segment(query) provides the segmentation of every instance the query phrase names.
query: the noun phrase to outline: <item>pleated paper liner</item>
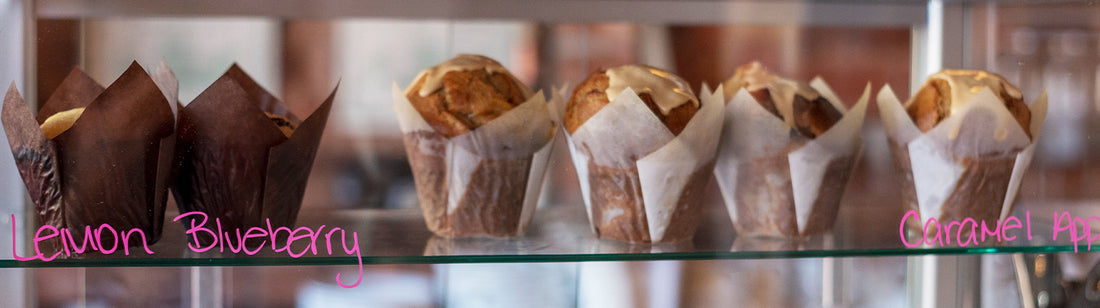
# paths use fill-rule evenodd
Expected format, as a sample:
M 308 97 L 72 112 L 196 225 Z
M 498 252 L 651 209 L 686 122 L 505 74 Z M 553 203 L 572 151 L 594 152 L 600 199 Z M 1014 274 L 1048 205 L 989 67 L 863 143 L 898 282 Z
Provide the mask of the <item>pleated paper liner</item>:
M 509 237 L 523 235 L 534 214 L 560 117 L 552 110 L 559 109 L 564 100 L 561 92 L 554 89 L 548 102 L 541 91 L 499 117 L 471 131 L 448 139 L 432 129 L 405 96 L 405 92 L 394 83 L 393 90 L 394 110 L 397 114 L 420 203 L 428 228 L 438 236 L 450 238 L 471 237 Z
M 591 227 L 597 237 L 639 243 L 675 242 L 691 239 L 697 226 L 707 183 L 713 169 L 721 124 L 722 93 L 703 92 L 700 98 L 702 105 L 679 135 L 673 135 L 629 86 L 611 102 L 583 123 L 569 138 L 572 159 L 577 172 Z
M 112 247 L 151 245 L 159 239 L 166 205 L 172 153 L 174 149 L 175 104 L 177 83 L 174 75 L 164 62 L 159 65 L 158 72 L 151 76 L 135 61 L 121 76 L 105 89 L 78 69 L 74 69 L 42 107 L 36 120 L 13 85 L 5 96 L 2 117 L 4 127 L 21 176 L 28 189 L 40 224 L 68 230 L 77 244 L 83 241 L 86 227 L 95 230 L 105 224 L 118 231 L 139 230 L 144 239 L 135 233 L 125 244 L 112 237 L 102 236 L 98 245 L 105 249 Z M 51 140 L 43 134 L 39 124 L 53 114 L 70 109 L 86 107 L 83 113 L 70 128 Z M 50 239 L 47 253 L 60 251 L 61 236 Z M 78 256 L 74 251 L 61 256 Z
M 860 134 L 870 93 L 870 84 L 850 111 L 821 78 L 816 78 L 809 84 L 843 114 L 840 120 L 822 134 L 812 139 L 802 136 L 783 120 L 765 109 L 744 89 L 740 89 L 725 106 L 724 125 L 717 165 L 714 172 L 738 236 L 782 237 L 805 237 L 821 234 L 832 229 L 843 193 L 862 148 Z M 792 101 L 779 101 L 775 104 L 788 104 L 787 110 Z
M 181 109 L 176 152 L 176 175 L 172 190 L 181 213 L 197 211 L 208 215 L 205 224 L 196 216 L 189 216 L 181 220 L 186 231 L 193 225 L 216 229 L 215 219 L 219 220 L 224 231 L 240 230 L 244 232 L 253 227 L 293 228 L 303 199 L 308 178 L 331 108 L 336 89 L 303 121 L 288 111 L 283 103 L 265 90 L 236 65 L 232 67 L 189 104 Z M 267 114 L 283 118 L 297 126 L 288 138 Z M 213 243 L 215 239 L 204 233 L 189 235 L 188 242 L 198 239 L 198 244 L 204 247 Z M 260 239 L 255 239 L 248 246 L 258 246 Z
M 1031 111 L 1031 127 L 1021 127 L 999 98 L 989 88 L 983 88 L 929 131 L 921 133 L 890 87 L 886 86 L 878 94 L 876 99 L 887 135 L 895 165 L 902 174 L 902 196 L 906 211 L 916 211 L 920 220 L 907 220 L 907 228 L 919 232 L 925 222 L 932 218 L 942 222 L 962 221 L 967 218 L 990 222 L 1005 219 L 1011 212 L 1024 173 L 1031 161 L 1046 113 L 1047 97 L 1045 92 L 1027 108 Z

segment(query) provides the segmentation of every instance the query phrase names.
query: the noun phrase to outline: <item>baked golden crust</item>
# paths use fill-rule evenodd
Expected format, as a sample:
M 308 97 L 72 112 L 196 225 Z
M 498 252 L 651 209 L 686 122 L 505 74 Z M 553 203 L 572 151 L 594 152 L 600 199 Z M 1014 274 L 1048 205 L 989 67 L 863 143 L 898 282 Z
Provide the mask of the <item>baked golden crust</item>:
M 73 126 L 76 121 L 84 112 L 85 108 L 75 108 L 56 113 L 48 117 L 40 126 L 40 128 L 47 139 L 52 139 L 63 133 Z
M 442 87 L 423 98 L 418 93 L 427 79 L 422 75 L 406 93 L 406 97 L 430 126 L 443 136 L 450 138 L 470 131 L 500 116 L 526 100 L 524 89 L 507 73 L 490 73 L 484 70 L 461 70 L 447 72 L 442 79 Z
M 795 128 L 800 134 L 809 138 L 814 138 L 821 135 L 841 119 L 843 115 L 835 108 L 831 104 L 828 100 L 821 96 L 811 100 L 800 95 L 796 95 L 792 103 Z
M 935 79 L 927 81 L 919 90 L 913 98 L 906 111 L 913 120 L 917 127 L 923 132 L 927 132 L 946 117 L 949 111 L 949 98 L 950 88 L 946 81 Z
M 295 124 L 285 117 L 280 116 L 273 114 L 264 112 L 265 114 L 277 127 L 285 136 L 289 138 L 297 127 Z
M 566 127 L 570 134 L 574 133 L 581 125 L 610 102 L 605 90 L 610 86 L 610 77 L 606 74 L 606 70 L 602 69 L 593 73 L 575 89 L 567 106 L 565 120 Z M 661 112 L 657 104 L 649 93 L 640 93 L 639 96 L 653 114 L 657 116 L 674 135 L 679 135 L 699 108 L 697 105 L 686 102 L 670 110 L 667 115 Z
M 770 92 L 767 88 L 763 88 L 758 90 L 748 92 L 757 102 L 760 105 L 766 110 L 775 116 L 782 119 L 782 116 L 775 105 L 775 102 L 772 100 Z
M 604 90 L 609 87 L 609 79 L 604 70 L 600 70 L 591 74 L 588 78 L 576 87 L 566 108 L 565 123 L 566 128 L 570 134 L 574 133 L 578 128 L 592 116 L 610 102 Z
M 972 89 L 953 89 L 951 84 L 946 80 L 939 78 L 929 78 L 906 105 L 906 111 L 919 129 L 923 132 L 927 132 L 950 115 L 953 104 L 960 103 L 951 101 L 954 96 L 952 91 L 968 91 Z M 974 75 L 996 80 L 998 84 L 992 88 L 997 96 L 1001 99 L 1005 106 L 1021 126 L 1029 138 L 1033 138 L 1030 131 L 1031 114 L 1029 109 L 1021 97 L 1010 94 L 1007 89 L 1015 87 L 999 76 L 985 72 L 975 73 L 971 71 L 946 71 L 936 75 L 941 74 L 955 78 L 963 79 L 970 75 Z

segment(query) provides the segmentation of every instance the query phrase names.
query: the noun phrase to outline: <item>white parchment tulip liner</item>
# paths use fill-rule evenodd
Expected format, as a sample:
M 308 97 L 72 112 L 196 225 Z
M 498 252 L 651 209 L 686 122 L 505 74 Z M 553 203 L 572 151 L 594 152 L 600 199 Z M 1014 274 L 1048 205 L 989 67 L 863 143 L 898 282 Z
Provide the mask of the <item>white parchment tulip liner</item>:
M 678 136 L 671 132 L 632 89 L 628 87 L 586 121 L 572 134 L 567 137 L 592 230 L 597 236 L 632 242 L 668 242 L 691 238 L 697 223 L 702 197 L 714 160 L 722 118 L 720 111 L 722 104 L 721 93 L 704 93 L 700 99 L 702 105 Z M 616 188 L 601 182 L 599 176 L 591 173 L 608 172 L 624 177 L 634 177 L 630 174 L 635 167 L 639 191 L 634 191 L 633 183 L 620 183 Z M 604 198 L 625 198 L 633 207 L 628 209 L 609 207 Z M 644 221 L 614 220 L 624 213 L 631 217 L 644 216 Z M 594 200 L 593 189 L 608 192 Z M 592 170 L 592 166 L 606 171 Z M 603 221 L 596 221 L 595 217 L 601 217 Z M 635 200 L 639 194 L 642 200 Z
M 983 88 L 929 131 L 922 133 L 911 118 L 888 84 L 878 94 L 876 99 L 896 164 L 903 174 L 903 194 L 907 210 L 918 210 L 920 222 L 909 220 L 910 227 L 919 229 L 930 217 L 942 221 L 952 221 L 970 218 L 977 220 L 994 220 L 1007 218 L 1012 209 L 1023 174 L 1030 163 L 1047 110 L 1047 95 L 1044 91 L 1037 100 L 1027 107 L 1031 113 L 1030 127 L 1023 128 L 1005 106 L 1002 100 L 988 88 Z M 1031 139 L 1025 132 L 1025 128 L 1031 133 Z
M 448 237 L 490 236 L 495 237 L 517 236 L 524 233 L 534 214 L 560 116 L 555 110 L 563 109 L 564 99 L 561 91 L 553 90 L 549 102 L 540 91 L 521 104 L 472 131 L 448 139 L 434 131 L 407 99 L 403 90 L 394 82 L 393 91 L 394 110 L 397 115 L 416 182 L 419 200 L 429 228 L 438 235 Z M 513 200 L 517 195 L 523 201 Z
M 842 194 L 862 147 L 861 131 L 870 94 L 870 84 L 866 87 L 858 102 L 849 111 L 822 79 L 816 78 L 809 84 L 843 114 L 842 118 L 825 132 L 812 140 L 792 132 L 791 126 L 765 109 L 744 89 L 740 89 L 725 106 L 725 117 L 718 158 L 714 173 L 730 215 L 739 235 L 786 237 L 809 236 L 825 232 L 832 227 Z M 777 103 L 777 109 L 790 113 L 792 100 Z M 721 86 L 715 93 L 723 93 Z

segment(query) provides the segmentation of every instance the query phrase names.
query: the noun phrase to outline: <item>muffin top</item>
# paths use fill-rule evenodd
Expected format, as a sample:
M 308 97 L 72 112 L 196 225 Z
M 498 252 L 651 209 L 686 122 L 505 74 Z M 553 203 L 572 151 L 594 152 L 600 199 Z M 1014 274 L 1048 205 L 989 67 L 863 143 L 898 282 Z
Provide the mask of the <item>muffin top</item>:
M 831 102 L 814 89 L 804 83 L 775 76 L 765 69 L 761 63 L 755 61 L 748 64 L 740 66 L 732 77 L 723 83 L 723 93 L 726 100 L 730 100 L 743 87 L 765 109 L 785 122 L 803 136 L 813 138 L 822 134 L 839 121 L 843 114 L 833 106 Z M 777 105 L 776 101 L 782 102 L 791 101 L 790 111 Z
M 277 127 L 287 138 L 291 137 L 294 131 L 298 126 L 288 119 L 288 118 L 265 112 L 265 114 Z
M 916 94 L 906 104 L 906 110 L 917 126 L 923 132 L 927 132 L 957 109 L 969 101 L 972 96 L 984 88 L 988 88 L 999 97 L 1008 110 L 1022 127 L 1029 138 L 1033 138 L 1029 130 L 1031 118 L 1030 110 L 1024 102 L 1020 91 L 1001 76 L 989 72 L 973 70 L 944 70 L 929 77 Z
M 632 89 L 646 105 L 674 135 L 679 135 L 700 107 L 700 103 L 685 80 L 671 73 L 645 65 L 627 65 L 594 72 L 575 89 L 567 106 L 565 124 L 568 131 L 573 133 L 591 117 L 613 100 L 628 87 Z
M 71 128 L 83 113 L 86 108 L 76 108 L 56 113 L 48 117 L 40 126 L 40 128 L 47 139 L 53 139 Z
M 420 72 L 406 92 L 406 96 L 412 105 L 436 132 L 448 138 L 468 132 L 498 117 L 527 100 L 531 95 L 530 90 L 520 82 L 498 62 L 487 57 L 475 55 L 458 55 L 452 59 Z

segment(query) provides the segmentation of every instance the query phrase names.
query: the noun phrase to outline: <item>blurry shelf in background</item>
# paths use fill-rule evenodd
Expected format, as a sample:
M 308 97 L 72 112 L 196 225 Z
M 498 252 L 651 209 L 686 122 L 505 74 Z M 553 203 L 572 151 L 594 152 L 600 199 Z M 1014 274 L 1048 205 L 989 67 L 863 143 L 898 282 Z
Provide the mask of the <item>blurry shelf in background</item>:
M 602 0 L 461 0 L 457 1 L 409 0 L 398 1 L 376 0 L 359 1 L 355 0 L 279 0 L 271 1 L 255 0 L 233 1 L 208 0 L 186 1 L 156 0 L 40 0 L 35 3 L 38 17 L 51 19 L 141 17 L 208 17 L 231 16 L 272 17 L 292 19 L 301 18 L 345 18 L 358 17 L 404 19 L 457 19 L 518 20 L 540 22 L 627 22 L 693 24 L 775 24 L 896 27 L 906 28 L 925 22 L 926 8 L 924 1 L 624 1 Z
M 1034 240 L 1027 240 L 1020 228 L 1013 231 L 1017 238 L 1004 245 L 992 246 L 990 240 L 979 246 L 941 248 L 905 248 L 899 237 L 899 213 L 890 206 L 843 206 L 835 228 L 830 234 L 799 240 L 737 238 L 722 205 L 708 206 L 705 220 L 693 241 L 679 243 L 646 245 L 595 239 L 590 230 L 582 206 L 562 205 L 540 209 L 525 237 L 506 239 L 446 239 L 433 236 L 426 228 L 419 210 L 349 210 L 303 213 L 296 226 L 316 230 L 322 225 L 358 232 L 363 264 L 497 263 L 677 260 L 760 259 L 841 257 L 880 257 L 889 256 L 1072 252 L 1074 248 L 1067 239 L 1065 231 L 1058 242 L 1051 242 L 1051 210 L 1064 210 L 1076 217 L 1086 217 L 1099 207 L 1095 204 L 1072 204 L 1068 205 L 1019 205 L 1014 216 L 1023 220 L 1025 210 L 1031 210 Z M 253 256 L 227 253 L 194 253 L 187 247 L 183 228 L 178 222 L 166 221 L 163 237 L 150 248 L 156 253 L 149 256 L 132 247 L 132 256 L 126 257 L 119 252 L 106 256 L 96 252 L 83 259 L 56 259 L 48 262 L 0 260 L 0 268 L 37 267 L 121 267 L 353 265 L 357 263 L 355 256 L 344 253 L 338 241 L 339 235 L 333 236 L 333 254 L 327 254 L 322 239 L 317 242 L 318 256 L 307 253 L 301 258 L 291 258 L 284 252 L 274 253 L 269 245 Z M 302 251 L 308 248 L 298 240 L 291 250 Z M 1083 242 L 1078 249 L 1086 250 Z M 177 215 L 169 213 L 169 220 Z
M 1007 3 L 988 13 L 995 14 L 999 25 L 1003 27 L 1024 26 L 1040 28 L 1045 27 L 1069 27 L 1100 28 L 1100 4 L 1093 1 L 1083 5 L 1081 1 L 1076 2 L 1072 1 L 1058 2 L 1053 3 L 1039 2 Z

